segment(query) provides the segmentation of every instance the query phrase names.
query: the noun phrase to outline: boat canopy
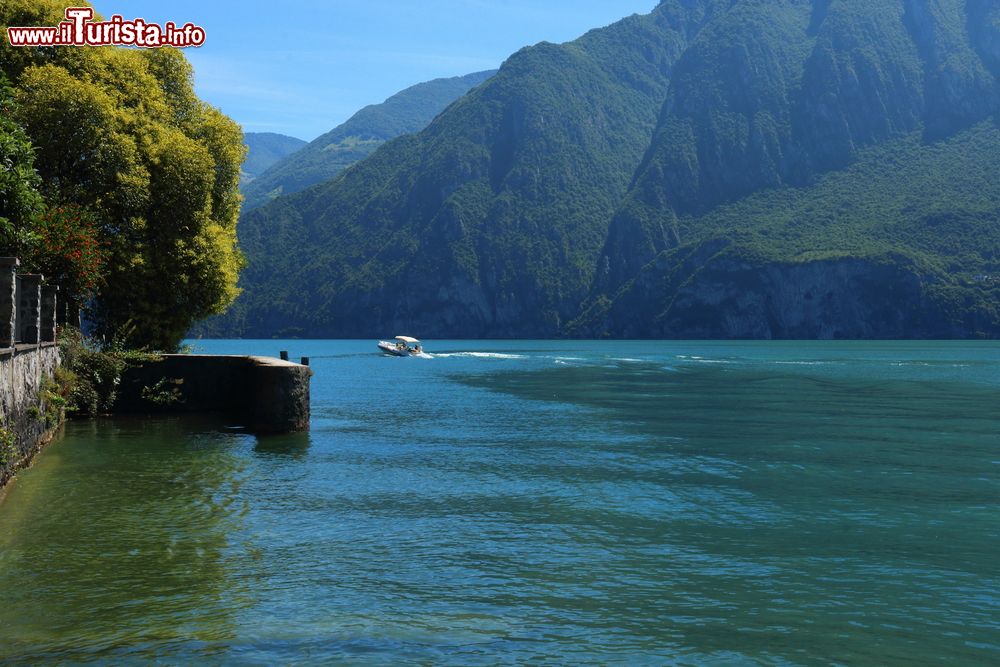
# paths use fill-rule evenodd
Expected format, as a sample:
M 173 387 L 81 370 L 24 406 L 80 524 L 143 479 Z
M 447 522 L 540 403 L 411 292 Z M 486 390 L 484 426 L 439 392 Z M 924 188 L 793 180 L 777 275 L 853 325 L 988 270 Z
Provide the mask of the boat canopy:
M 406 336 L 396 336 L 394 339 L 401 342 L 413 344 L 420 343 L 420 341 L 414 338 Z

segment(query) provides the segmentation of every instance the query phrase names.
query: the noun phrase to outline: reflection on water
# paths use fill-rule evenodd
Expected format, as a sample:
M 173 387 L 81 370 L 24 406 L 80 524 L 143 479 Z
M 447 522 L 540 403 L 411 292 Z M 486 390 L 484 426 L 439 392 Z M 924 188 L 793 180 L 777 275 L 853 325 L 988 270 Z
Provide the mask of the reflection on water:
M 232 542 L 247 509 L 247 499 L 241 495 L 247 465 L 234 450 L 247 436 L 226 435 L 196 423 L 165 419 L 149 420 L 125 419 L 70 422 L 63 440 L 54 444 L 37 462 L 28 479 L 16 482 L 0 512 L 0 580 L 2 588 L 0 657 L 21 662 L 83 649 L 80 657 L 95 656 L 127 646 L 144 656 L 144 647 L 176 641 L 219 642 L 235 637 L 234 614 L 253 600 L 250 587 L 231 575 L 231 552 L 241 546 Z
M 259 437 L 254 446 L 254 452 L 260 455 L 269 455 L 289 457 L 293 459 L 301 459 L 307 455 L 311 436 L 307 433 L 292 433 L 277 435 L 267 435 Z
M 206 352 L 272 353 L 281 348 L 314 359 L 312 432 L 263 438 L 219 429 L 210 422 L 129 420 L 74 422 L 0 502 L 0 661 L 149 662 L 432 664 L 558 663 L 563 664 L 1000 663 L 1000 571 L 1000 356 L 997 344 L 633 343 L 440 343 L 426 360 L 386 358 L 370 353 L 371 342 L 219 341 L 203 343 Z

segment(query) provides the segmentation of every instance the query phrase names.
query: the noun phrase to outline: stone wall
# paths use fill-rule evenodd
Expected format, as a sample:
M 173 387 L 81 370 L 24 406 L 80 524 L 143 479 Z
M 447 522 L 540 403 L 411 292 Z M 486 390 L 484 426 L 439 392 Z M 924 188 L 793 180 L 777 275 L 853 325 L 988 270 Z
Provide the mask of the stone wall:
M 0 489 L 4 486 L 16 470 L 29 462 L 40 446 L 48 440 L 55 425 L 46 422 L 47 407 L 42 400 L 42 385 L 53 376 L 60 362 L 59 350 L 55 343 L 56 335 L 57 286 L 45 284 L 44 275 L 18 273 L 20 262 L 16 257 L 0 257 Z
M 278 433 L 306 430 L 309 425 L 309 387 L 312 373 L 308 366 L 265 357 L 212 355 L 162 355 L 156 359 L 128 369 L 123 376 L 114 408 L 116 414 L 145 414 L 215 412 L 225 415 L 236 424 L 260 433 Z
M 15 347 L 0 349 L 0 425 L 4 429 L 0 444 L 0 488 L 6 483 L 16 470 L 29 462 L 37 450 L 51 435 L 50 428 L 55 425 L 46 423 L 46 408 L 41 397 L 43 383 L 52 377 L 60 362 L 59 349 L 54 343 L 37 345 L 19 345 Z
M 306 366 L 270 358 L 242 356 L 164 355 L 128 369 L 122 377 L 114 413 L 166 413 L 217 412 L 258 433 L 281 433 L 309 429 L 309 395 L 311 370 Z M 4 486 L 18 468 L 25 466 L 48 439 L 63 414 L 59 410 L 57 419 L 51 419 L 43 396 L 44 384 L 52 378 L 61 361 L 56 341 L 59 304 L 57 287 L 46 283 L 43 275 L 18 273 L 19 261 L 13 257 L 0 257 L 0 489 Z

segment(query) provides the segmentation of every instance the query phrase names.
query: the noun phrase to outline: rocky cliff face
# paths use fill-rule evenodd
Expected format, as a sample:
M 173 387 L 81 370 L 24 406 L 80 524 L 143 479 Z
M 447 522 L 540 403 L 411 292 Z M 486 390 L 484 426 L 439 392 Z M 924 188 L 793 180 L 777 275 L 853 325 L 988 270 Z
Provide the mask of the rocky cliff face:
M 967 4 L 968 18 L 968 28 L 973 47 L 994 76 L 1000 76 L 1000 6 L 993 0 L 969 0 Z
M 631 338 L 702 339 L 880 339 L 994 337 L 1000 330 L 998 310 L 981 300 L 969 299 L 950 284 L 948 278 L 917 266 L 908 257 L 893 255 L 865 258 L 846 258 L 799 262 L 778 262 L 745 257 L 725 241 L 714 241 L 675 256 L 665 256 L 646 267 L 609 306 L 588 315 L 589 327 L 578 334 Z
M 615 217 L 598 266 L 597 292 L 610 293 L 663 250 L 698 234 L 697 229 L 677 230 L 674 221 L 677 215 L 695 216 L 764 189 L 811 184 L 817 175 L 852 164 L 860 150 L 922 128 L 930 139 L 948 136 L 990 116 L 998 107 L 996 10 L 974 2 L 918 0 L 878 2 L 816 0 L 809 2 L 740 3 L 701 33 L 679 62 L 653 143 L 624 206 Z

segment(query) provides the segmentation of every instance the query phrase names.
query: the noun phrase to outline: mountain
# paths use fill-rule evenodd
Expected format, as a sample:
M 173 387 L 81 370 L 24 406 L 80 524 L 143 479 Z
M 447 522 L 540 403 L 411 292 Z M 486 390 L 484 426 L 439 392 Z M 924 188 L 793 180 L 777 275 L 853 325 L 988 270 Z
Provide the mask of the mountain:
M 496 71 L 483 71 L 459 77 L 443 78 L 415 85 L 396 94 L 379 104 L 364 107 L 344 123 L 309 143 L 293 154 L 278 161 L 243 188 L 245 198 L 244 211 L 256 208 L 282 194 L 290 194 L 331 178 L 345 168 L 365 158 L 385 142 L 401 135 L 421 131 L 436 116 L 455 100 L 493 75 Z
M 591 302 L 571 329 L 578 335 L 746 338 L 888 338 L 994 336 L 998 334 L 997 247 L 1000 231 L 1000 186 L 992 176 L 1000 158 L 1000 137 L 994 128 L 1000 95 L 1000 7 L 988 0 L 816 1 L 737 4 L 709 28 L 679 62 L 654 138 L 626 199 L 611 224 Z
M 675 228 L 680 241 L 662 243 L 670 248 L 657 253 L 650 238 L 633 230 L 630 250 L 624 254 L 617 240 L 627 235 L 619 229 L 611 253 L 602 258 L 604 268 L 652 259 L 616 287 L 595 297 L 565 333 L 586 337 L 886 339 L 996 337 L 1000 330 L 1000 185 L 994 175 L 1000 167 L 1000 129 L 989 119 L 942 141 L 927 144 L 920 132 L 863 151 L 851 167 L 824 175 L 808 187 L 766 190 L 701 216 L 680 216 Z
M 470 336 L 556 335 L 586 297 L 607 226 L 647 148 L 676 61 L 700 27 L 723 2 L 703 2 L 690 7 L 670 2 L 648 16 L 634 16 L 564 45 L 541 43 L 513 54 L 493 77 L 454 103 L 422 132 L 397 138 L 332 181 L 278 200 L 244 216 L 239 233 L 248 261 L 242 282 L 245 292 L 219 332 L 232 335 L 370 336 L 382 331 L 413 330 L 430 337 L 457 331 Z
M 1000 8 L 990 0 L 666 0 L 648 15 L 632 17 L 562 45 L 544 43 L 518 51 L 490 80 L 455 103 L 418 134 L 398 138 L 328 183 L 276 201 L 244 217 L 239 235 L 250 263 L 243 279 L 244 293 L 219 333 L 234 335 L 374 336 L 407 330 L 428 337 L 547 337 L 551 336 L 809 338 L 995 337 L 1000 334 L 1000 129 Z
M 306 142 L 300 139 L 275 133 L 244 133 L 244 142 L 248 148 L 247 156 L 242 166 L 241 181 L 245 183 L 251 181 L 262 173 L 272 165 L 306 145 Z

